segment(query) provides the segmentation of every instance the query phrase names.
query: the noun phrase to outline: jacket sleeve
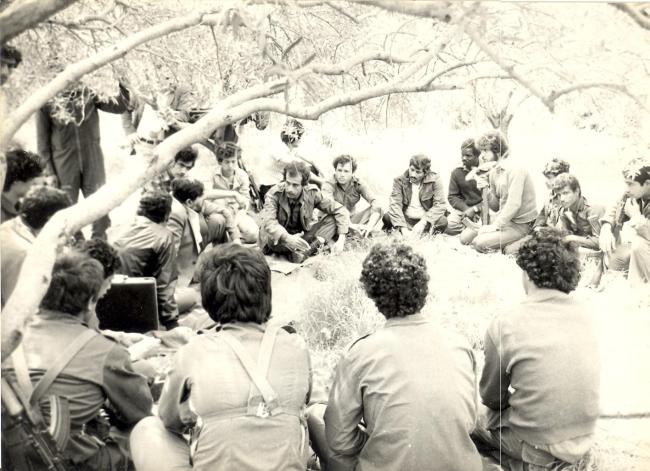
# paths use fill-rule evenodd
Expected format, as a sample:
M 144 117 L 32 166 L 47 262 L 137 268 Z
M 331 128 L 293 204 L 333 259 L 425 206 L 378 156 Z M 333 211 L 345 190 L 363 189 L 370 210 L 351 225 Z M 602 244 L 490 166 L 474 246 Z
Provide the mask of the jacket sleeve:
M 502 226 L 508 223 L 514 218 L 521 207 L 523 199 L 524 188 L 527 177 L 527 171 L 522 168 L 515 168 L 510 171 L 510 177 L 508 182 L 507 195 L 505 203 L 502 208 L 500 208 L 499 213 L 494 223 L 497 226 Z
M 172 205 L 172 209 L 167 223 L 167 227 L 171 232 L 173 236 L 175 253 L 178 254 L 183 233 L 184 225 L 183 214 L 178 212 L 173 209 L 175 209 Z M 183 206 L 183 213 L 185 209 Z
M 159 315 L 162 319 L 167 320 L 175 319 L 178 315 L 178 311 L 176 302 L 174 298 L 174 293 L 176 285 L 176 269 L 175 265 L 177 252 L 176 251 L 173 237 L 169 237 L 162 245 L 158 254 L 158 269 L 156 272 L 157 294 L 159 311 Z
M 261 213 L 262 228 L 270 237 L 274 244 L 277 244 L 280 240 L 289 235 L 286 229 L 279 223 L 277 218 L 278 208 L 278 202 L 276 196 L 278 190 L 278 186 L 272 187 L 266 195 L 264 207 Z
M 335 220 L 338 234 L 342 234 L 344 235 L 348 233 L 350 222 L 350 215 L 348 210 L 341 204 L 331 199 L 324 197 L 320 190 L 315 190 L 314 199 L 314 203 L 315 207 L 327 214 L 332 215 Z
M 339 362 L 335 379 L 330 394 L 327 408 L 324 416 L 326 436 L 329 447 L 336 453 L 345 456 L 355 456 L 360 453 L 368 437 L 359 427 L 363 414 L 363 398 L 359 381 L 350 364 L 349 357 L 343 357 Z
M 451 174 L 448 192 L 448 200 L 450 205 L 455 209 L 462 212 L 468 209 L 468 206 L 465 202 L 462 196 L 459 185 L 457 181 L 458 173 L 455 169 Z
M 401 184 L 399 179 L 394 179 L 392 191 L 389 200 L 389 206 L 388 213 L 392 226 L 397 228 L 400 227 L 408 227 L 403 212 L 403 197 Z
M 359 192 L 362 197 L 370 204 L 372 211 L 377 212 L 383 212 L 379 201 L 369 188 L 367 184 L 363 181 L 359 181 Z
M 508 400 L 509 396 L 508 387 L 510 383 L 503 361 L 502 354 L 502 348 L 499 340 L 498 331 L 498 319 L 490 327 L 486 333 L 484 350 L 485 358 L 485 363 L 480 382 L 480 395 L 483 403 L 489 408 L 493 410 L 501 410 L 509 407 Z
M 106 357 L 103 369 L 103 388 L 109 400 L 109 407 L 122 426 L 127 427 L 132 426 L 144 417 L 151 415 L 153 400 L 145 377 L 134 371 L 127 350 L 116 343 Z
M 110 97 L 103 100 L 95 95 L 94 101 L 95 105 L 99 110 L 110 113 L 119 114 L 127 112 L 130 99 L 130 93 L 127 88 L 120 84 L 118 94 L 114 97 Z
M 334 195 L 335 190 L 334 185 L 334 184 L 328 181 L 327 181 L 323 183 L 321 190 L 323 197 L 331 200 L 335 200 Z
M 426 220 L 432 224 L 436 223 L 446 212 L 446 202 L 444 188 L 441 176 L 436 174 L 434 183 L 433 194 L 433 206 L 426 212 L 425 216 Z
M 588 248 L 591 248 L 595 250 L 599 250 L 599 239 L 600 231 L 602 226 L 601 219 L 603 215 L 604 211 L 604 207 L 597 205 L 591 207 L 587 215 L 589 224 L 591 228 L 592 234 L 591 236 L 586 236 L 590 244 Z
M 629 224 L 636 233 L 640 237 L 646 240 L 650 241 L 650 217 L 642 215 L 631 219 L 630 220 Z
M 174 357 L 173 365 L 168 373 L 159 401 L 158 414 L 167 429 L 177 433 L 182 433 L 186 426 L 193 424 L 196 418 L 189 409 L 189 399 L 191 391 L 191 380 L 186 375 L 183 366 L 188 346 L 186 345 L 179 350 Z
M 51 144 L 52 121 L 47 108 L 41 108 L 36 114 L 36 128 L 37 150 L 41 160 L 45 172 L 51 175 L 55 175 L 52 160 L 53 158 Z

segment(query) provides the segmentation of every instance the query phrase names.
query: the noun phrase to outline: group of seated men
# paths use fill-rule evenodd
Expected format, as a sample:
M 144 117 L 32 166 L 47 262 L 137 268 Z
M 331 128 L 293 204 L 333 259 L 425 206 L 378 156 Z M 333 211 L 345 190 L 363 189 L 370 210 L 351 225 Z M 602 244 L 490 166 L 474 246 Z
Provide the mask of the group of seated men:
M 506 140 L 499 133 L 489 132 L 477 139 L 466 139 L 461 146 L 462 165 L 452 171 L 446 198 L 441 176 L 432 170 L 430 158 L 422 154 L 410 157 L 408 169 L 394 180 L 386 212 L 367 184 L 357 176 L 357 161 L 349 154 L 334 158 L 332 178 L 314 177 L 314 167 L 302 158 L 284 161 L 279 182 L 265 189 L 263 210 L 258 214 L 251 210 L 251 178 L 239 165 L 242 149 L 233 142 L 222 142 L 216 149 L 217 168 L 209 190 L 199 181 L 187 176 L 198 158 L 196 148 L 182 149 L 164 172 L 144 187 L 135 219 L 113 242 L 120 255 L 123 275 L 155 278 L 160 322 L 164 327 L 176 327 L 180 308 L 185 312 L 199 301 L 195 275 L 200 256 L 206 249 L 225 242 L 257 244 L 265 254 L 281 254 L 298 263 L 328 245 L 333 253 L 342 251 L 349 233 L 364 237 L 383 229 L 411 237 L 427 233 L 459 234 L 460 242 L 482 252 L 501 250 L 513 256 L 534 230 L 552 226 L 602 266 L 627 271 L 631 284 L 640 285 L 650 281 L 650 166 L 642 162 L 624 170 L 625 195 L 607 210 L 586 200 L 577 177 L 569 173 L 569 163 L 553 158 L 543 171 L 550 193 L 541 211 L 537 212 L 535 191 L 530 173 L 522 164 L 510 159 Z M 52 213 L 67 205 L 60 190 L 35 185 L 32 193 L 27 191 L 40 177 L 39 156 L 15 149 L 7 154 L 8 170 L 2 195 L 2 303 L 11 294 L 28 247 Z M 301 139 L 302 127 L 295 132 L 283 129 L 282 138 L 289 148 Z M 631 228 L 631 241 L 623 242 L 620 232 L 625 222 Z M 359 200 L 364 199 L 368 207 L 362 208 Z
M 138 471 L 175 469 L 306 470 L 312 448 L 324 470 L 442 469 L 452 471 L 480 471 L 490 456 L 506 470 L 530 469 L 539 470 L 561 469 L 584 460 L 592 446 L 599 412 L 599 350 L 595 320 L 586 305 L 570 295 L 580 279 L 580 262 L 576 249 L 556 229 L 546 228 L 533 232 L 517 253 L 517 263 L 523 272 L 524 302 L 492 320 L 484 338 L 485 367 L 477 373 L 475 354 L 465 339 L 439 326 L 423 311 L 431 285 L 424 257 L 400 240 L 374 245 L 363 263 L 359 281 L 386 321 L 383 327 L 358 339 L 342 353 L 328 398 L 314 391 L 309 350 L 294 328 L 271 323 L 271 273 L 267 262 L 258 249 L 230 243 L 220 245 L 206 255 L 199 276 L 203 306 L 216 326 L 194 335 L 175 353 L 155 414 L 151 390 L 124 347 L 125 337 L 110 340 L 95 329 L 94 308 L 120 262 L 116 251 L 104 240 L 84 241 L 58 255 L 47 291 L 16 352 L 3 365 L 3 378 L 13 387 L 26 385 L 47 422 L 54 417 L 51 398 L 68 403 L 69 424 L 65 440 L 58 441 L 63 465 L 74 464 L 74 469 L 108 471 L 126 469 L 131 459 Z M 20 434 L 12 417 L 3 416 L 3 467 L 20 470 L 25 461 L 36 467 L 43 459 Z M 51 380 L 47 387 L 38 387 L 47 375 Z M 56 363 L 59 374 L 48 374 Z

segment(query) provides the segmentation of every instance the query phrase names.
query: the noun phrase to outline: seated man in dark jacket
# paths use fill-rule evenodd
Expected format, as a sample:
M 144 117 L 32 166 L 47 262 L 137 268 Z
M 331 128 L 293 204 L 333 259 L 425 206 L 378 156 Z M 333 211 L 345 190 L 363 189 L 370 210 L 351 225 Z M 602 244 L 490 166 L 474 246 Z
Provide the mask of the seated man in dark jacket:
M 174 241 L 174 236 L 166 224 L 170 214 L 172 201 L 172 196 L 160 189 L 143 195 L 140 201 L 136 219 L 114 244 L 119 253 L 122 266 L 121 273 L 129 276 L 140 277 L 154 277 L 156 282 L 159 321 L 167 330 L 177 326 L 178 309 L 174 296 L 174 292 L 176 284 L 176 249 Z
M 342 251 L 350 221 L 349 212 L 343 205 L 325 197 L 317 186 L 309 183 L 310 171 L 305 163 L 295 161 L 284 166 L 284 180 L 270 189 L 266 195 L 264 208 L 261 215 L 260 245 L 266 253 L 280 253 L 288 255 L 291 261 L 299 263 L 312 253 L 316 242 L 331 242 L 337 234 L 338 238 L 332 247 L 333 252 Z M 318 223 L 313 223 L 313 214 L 315 207 L 327 214 Z
M 439 175 L 431 170 L 431 161 L 426 155 L 416 155 L 410 158 L 408 170 L 394 180 L 388 211 L 383 217 L 385 229 L 396 229 L 406 236 L 412 234 L 418 236 L 428 231 L 435 233 L 444 232 L 447 226 L 445 197 L 442 181 Z
M 113 440 L 116 436 L 106 430 L 105 419 L 99 418 L 100 409 L 105 408 L 111 418 L 111 425 L 127 431 L 141 419 L 151 414 L 152 398 L 145 378 L 133 371 L 127 349 L 88 328 L 86 324 L 90 319 L 104 280 L 102 264 L 86 255 L 73 251 L 59 257 L 55 263 L 49 287 L 41 303 L 39 311 L 25 331 L 23 341 L 11 358 L 9 378 L 17 376 L 18 384 L 23 388 L 35 387 L 57 358 L 82 336 L 88 336 L 86 342 L 65 366 L 40 398 L 43 403 L 50 396 L 56 396 L 68 403 L 70 419 L 70 437 L 63 451 L 64 456 L 84 471 L 96 470 L 107 471 L 126 469 L 129 460 Z M 41 407 L 46 422 L 50 420 L 50 407 Z M 103 421 L 105 426 L 98 426 Z

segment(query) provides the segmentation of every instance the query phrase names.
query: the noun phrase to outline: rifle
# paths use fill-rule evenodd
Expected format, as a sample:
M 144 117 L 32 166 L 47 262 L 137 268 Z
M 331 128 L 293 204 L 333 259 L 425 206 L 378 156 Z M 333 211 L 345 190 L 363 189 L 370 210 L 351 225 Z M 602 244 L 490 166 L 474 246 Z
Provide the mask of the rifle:
M 29 471 L 39 469 L 45 469 L 49 471 L 73 471 L 78 469 L 62 456 L 55 440 L 49 432 L 39 411 L 32 408 L 27 399 L 16 384 L 3 377 L 1 381 L 2 425 L 3 465 L 6 459 L 11 465 L 6 468 L 18 471 Z
M 263 202 L 259 187 L 257 184 L 253 174 L 248 171 L 243 161 L 241 154 L 240 154 L 237 160 L 238 166 L 247 173 L 249 179 L 250 187 L 249 192 L 253 207 L 256 212 L 260 212 L 263 207 Z

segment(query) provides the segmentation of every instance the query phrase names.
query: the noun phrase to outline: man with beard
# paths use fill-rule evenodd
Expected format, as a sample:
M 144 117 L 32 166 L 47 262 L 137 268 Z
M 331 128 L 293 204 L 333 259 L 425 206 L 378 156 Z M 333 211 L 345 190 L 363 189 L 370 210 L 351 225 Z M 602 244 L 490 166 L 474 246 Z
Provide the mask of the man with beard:
M 335 170 L 334 177 L 325 182 L 322 189 L 323 195 L 345 206 L 350 213 L 350 228 L 364 237 L 368 236 L 377 226 L 380 222 L 382 217 L 382 210 L 376 197 L 372 194 L 367 185 L 356 176 L 357 164 L 355 158 L 349 155 L 340 155 L 334 159 L 333 164 Z M 362 197 L 370 206 L 361 211 L 355 211 L 357 204 Z
M 451 172 L 448 194 L 448 201 L 454 210 L 448 217 L 448 224 L 446 233 L 450 235 L 455 235 L 460 234 L 465 227 L 462 221 L 467 218 L 477 223 L 480 215 L 482 198 L 481 192 L 478 188 L 474 179 L 467 180 L 466 178 L 471 170 L 478 167 L 480 151 L 475 146 L 474 139 L 470 138 L 464 141 L 461 145 L 461 156 L 462 166 L 458 167 Z
M 342 251 L 348 231 L 350 220 L 348 210 L 340 204 L 323 196 L 317 185 L 309 184 L 310 171 L 306 164 L 295 161 L 285 166 L 283 181 L 271 188 L 266 196 L 264 208 L 261 214 L 260 244 L 265 254 L 275 253 L 286 254 L 293 263 L 300 263 L 315 253 L 319 245 L 331 241 L 338 235 L 336 242 L 332 246 L 333 253 Z M 318 223 L 313 224 L 313 214 L 315 207 L 327 214 Z
M 431 170 L 431 160 L 425 155 L 419 154 L 411 157 L 408 170 L 394 180 L 388 211 L 383 219 L 385 228 L 399 231 L 406 236 L 418 236 L 428 231 L 432 233 L 443 233 L 447 227 L 446 206 L 441 176 Z

